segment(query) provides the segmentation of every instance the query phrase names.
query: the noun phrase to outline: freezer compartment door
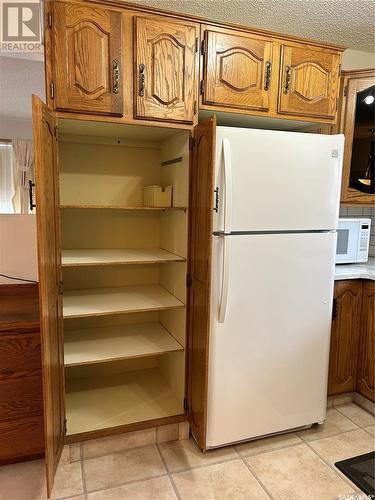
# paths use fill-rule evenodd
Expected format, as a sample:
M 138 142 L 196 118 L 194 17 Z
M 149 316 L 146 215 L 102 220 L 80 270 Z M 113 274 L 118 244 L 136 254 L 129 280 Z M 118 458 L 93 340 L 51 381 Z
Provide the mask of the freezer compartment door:
M 215 175 L 215 193 L 213 193 L 214 219 L 214 231 L 253 231 L 318 230 L 336 229 L 338 217 L 344 135 L 325 135 L 225 127 L 217 127 Z
M 328 368 L 333 291 L 333 282 L 336 233 L 309 233 L 301 234 L 213 236 L 213 256 L 208 394 L 207 447 L 214 447 L 324 421 L 326 408 Z

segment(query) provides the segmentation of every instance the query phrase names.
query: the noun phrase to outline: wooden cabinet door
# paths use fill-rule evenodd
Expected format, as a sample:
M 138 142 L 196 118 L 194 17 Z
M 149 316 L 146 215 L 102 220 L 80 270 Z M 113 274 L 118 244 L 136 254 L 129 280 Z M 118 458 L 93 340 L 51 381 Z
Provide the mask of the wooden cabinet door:
M 50 494 L 53 484 L 54 476 L 60 457 L 64 443 L 65 434 L 64 373 L 62 322 L 62 296 L 59 292 L 61 280 L 60 234 L 59 215 L 59 189 L 58 185 L 56 121 L 54 116 L 41 101 L 38 97 L 33 96 L 32 106 L 33 116 L 33 134 L 36 177 L 37 221 L 38 259 L 39 284 L 42 369 L 45 431 L 45 454 L 48 494 Z
M 336 281 L 335 286 L 334 305 L 331 338 L 328 392 L 329 395 L 338 394 L 354 390 L 356 383 L 359 336 L 361 320 L 362 292 L 362 280 L 348 280 L 346 281 Z
M 363 294 L 362 318 L 359 355 L 358 364 L 357 391 L 364 396 L 372 401 L 375 401 L 375 281 L 364 281 Z
M 191 219 L 190 224 L 191 230 L 189 255 L 191 284 L 189 291 L 188 328 L 189 332 L 188 359 L 188 386 L 189 418 L 192 432 L 201 449 L 206 449 L 207 400 L 208 381 L 207 377 L 208 363 L 211 271 L 212 219 L 212 208 L 216 123 L 215 116 L 207 122 L 197 125 L 194 131 L 194 142 L 191 178 L 191 194 L 190 201 Z
M 121 77 L 121 13 L 96 6 L 56 1 L 53 7 L 54 85 L 54 91 L 55 109 L 94 114 L 122 116 L 123 103 Z
M 272 60 L 273 42 L 261 37 L 242 35 L 206 30 L 204 42 L 204 68 L 203 103 L 234 108 L 265 111 L 269 110 L 272 72 Z
M 166 18 L 148 17 L 135 17 L 135 114 L 136 118 L 192 123 L 197 110 L 197 43 L 198 25 L 185 22 L 170 21 Z
M 278 112 L 284 114 L 335 120 L 337 101 L 339 94 L 339 71 L 341 59 L 340 54 L 332 52 L 326 49 L 313 48 L 304 45 L 298 46 L 283 45 L 281 61 Z

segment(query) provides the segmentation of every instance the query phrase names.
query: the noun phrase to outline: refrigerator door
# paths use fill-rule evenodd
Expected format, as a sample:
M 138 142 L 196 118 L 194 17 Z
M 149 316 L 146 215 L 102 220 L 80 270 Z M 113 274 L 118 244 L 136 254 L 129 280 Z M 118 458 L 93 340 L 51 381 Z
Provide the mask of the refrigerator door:
M 326 409 L 328 368 L 333 290 L 333 281 L 336 233 L 326 233 L 213 236 L 213 265 L 208 393 L 207 447 L 215 447 L 324 421 Z
M 214 195 L 214 231 L 222 232 L 319 230 L 336 229 L 338 214 L 344 139 L 343 135 L 325 135 L 225 127 L 217 127 L 215 178 L 215 186 L 218 190 Z

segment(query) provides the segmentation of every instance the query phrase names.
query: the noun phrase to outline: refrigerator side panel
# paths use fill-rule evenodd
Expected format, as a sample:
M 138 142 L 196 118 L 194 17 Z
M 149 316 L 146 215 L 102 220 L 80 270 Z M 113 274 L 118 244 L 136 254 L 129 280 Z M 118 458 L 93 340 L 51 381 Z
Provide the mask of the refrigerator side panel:
M 340 192 L 344 135 L 324 135 L 224 127 L 217 127 L 216 173 L 216 186 L 218 190 L 218 214 L 214 213 L 214 229 L 222 232 L 224 212 L 230 212 L 227 232 L 238 231 L 280 231 L 336 229 L 338 216 Z M 228 145 L 225 159 L 223 146 L 226 140 Z M 229 202 L 226 194 L 230 190 Z
M 207 447 L 215 447 L 324 421 L 326 410 L 327 389 L 336 233 L 310 233 L 308 234 L 213 236 L 213 265 L 209 370 Z M 227 260 L 223 254 L 225 240 L 231 242 L 226 250 Z M 226 307 L 221 301 L 227 296 Z

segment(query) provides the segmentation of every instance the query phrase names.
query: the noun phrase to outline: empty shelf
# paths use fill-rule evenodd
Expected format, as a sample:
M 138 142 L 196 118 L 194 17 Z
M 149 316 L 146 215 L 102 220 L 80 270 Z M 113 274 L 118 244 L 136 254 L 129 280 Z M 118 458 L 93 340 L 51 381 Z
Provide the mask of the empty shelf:
M 65 366 L 74 366 L 150 356 L 163 354 L 176 351 L 181 351 L 184 349 L 165 328 L 159 322 L 151 322 L 149 323 L 130 324 L 95 328 L 88 328 L 80 330 L 66 331 L 64 337 L 64 346 Z
M 170 309 L 184 307 L 183 303 L 161 286 L 156 285 L 106 288 L 81 290 L 75 290 L 64 292 L 63 305 L 63 317 L 68 318 L 97 316 L 152 311 Z
M 62 267 L 75 266 L 104 265 L 131 264 L 154 264 L 181 261 L 185 261 L 186 259 L 160 248 L 155 248 L 151 249 L 92 249 L 62 250 Z
M 183 414 L 183 398 L 179 398 L 172 390 L 163 377 L 159 369 L 153 368 L 149 369 L 133 371 L 112 375 L 74 379 L 68 377 L 67 384 L 66 404 L 68 435 L 76 434 L 165 417 Z
M 181 210 L 186 211 L 188 207 L 158 207 L 136 206 L 130 206 L 108 205 L 101 205 L 79 204 L 62 204 L 59 208 L 66 209 L 103 209 L 136 210 L 156 211 L 175 210 Z

